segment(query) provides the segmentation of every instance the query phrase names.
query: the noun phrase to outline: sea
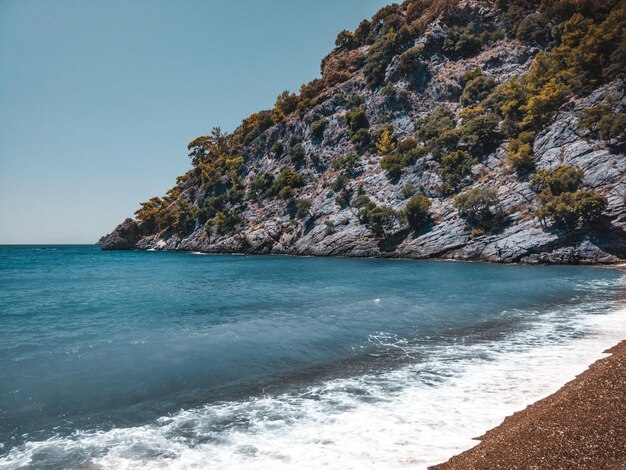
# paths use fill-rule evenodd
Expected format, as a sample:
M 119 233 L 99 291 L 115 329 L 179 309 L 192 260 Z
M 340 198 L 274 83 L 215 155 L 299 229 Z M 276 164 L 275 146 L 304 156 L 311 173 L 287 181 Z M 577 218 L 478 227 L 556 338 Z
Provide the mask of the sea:
M 94 246 L 0 246 L 0 469 L 418 469 L 439 463 L 478 443 L 475 439 L 513 413 L 559 389 L 626 335 L 626 271 L 602 267 L 503 265 L 459 262 L 271 256 L 206 255 L 186 252 L 105 252 Z

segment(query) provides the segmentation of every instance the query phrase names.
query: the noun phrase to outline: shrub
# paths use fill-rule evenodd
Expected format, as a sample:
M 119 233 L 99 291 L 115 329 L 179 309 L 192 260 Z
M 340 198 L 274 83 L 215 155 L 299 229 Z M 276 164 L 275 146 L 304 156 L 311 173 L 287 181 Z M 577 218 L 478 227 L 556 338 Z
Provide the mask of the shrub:
M 413 137 L 412 138 L 411 136 L 404 139 L 398 143 L 397 147 L 397 151 L 400 153 L 405 153 L 415 149 L 418 145 L 418 144 L 417 140 Z
M 394 56 L 401 52 L 406 46 L 410 38 L 407 28 L 402 27 L 397 33 L 391 30 L 379 38 L 372 47 L 367 56 L 365 65 L 363 69 L 367 84 L 371 89 L 380 86 L 384 80 L 387 67 Z
M 397 222 L 399 214 L 391 208 L 386 206 L 375 206 L 367 211 L 367 224 L 375 237 L 380 238 L 387 238 L 388 233 L 393 230 L 394 227 Z
M 547 33 L 549 30 L 547 18 L 542 13 L 534 13 L 524 17 L 519 24 L 516 30 L 516 35 L 518 39 L 540 45 L 545 43 L 547 39 Z
M 258 196 L 268 190 L 272 185 L 274 181 L 274 176 L 270 173 L 265 173 L 260 175 L 250 183 L 250 190 L 254 196 Z
M 424 118 L 417 120 L 415 124 L 418 137 L 437 159 L 447 150 L 451 150 L 457 146 L 458 140 L 458 134 L 455 129 L 456 123 L 454 114 L 450 109 L 445 106 L 440 106 Z
M 339 207 L 344 208 L 348 207 L 351 195 L 351 191 L 345 188 L 340 191 L 339 192 L 335 198 L 335 202 Z
M 270 151 L 276 155 L 277 156 L 278 156 L 282 155 L 283 151 L 283 144 L 279 139 L 272 144 Z
M 428 221 L 430 216 L 429 212 L 431 205 L 429 198 L 423 195 L 412 196 L 409 200 L 404 208 L 403 213 L 406 218 L 408 225 L 414 230 L 418 230 L 424 226 Z
M 340 48 L 351 49 L 357 45 L 353 33 L 346 30 L 342 30 L 338 35 L 335 42 L 336 47 Z
M 398 151 L 389 155 L 386 155 L 381 161 L 381 165 L 391 178 L 398 178 L 401 174 L 403 169 L 413 164 L 422 156 L 428 153 L 428 150 L 424 147 L 416 147 L 411 150 L 401 153 Z
M 498 116 L 493 113 L 478 113 L 466 119 L 465 118 L 459 129 L 457 130 L 459 139 L 459 145 L 464 146 L 471 155 L 477 158 L 480 158 L 492 152 L 497 146 L 501 139 L 501 135 L 498 130 L 499 122 Z
M 316 153 L 312 153 L 310 154 L 309 155 L 309 159 L 312 165 L 317 166 L 320 164 L 320 158 L 318 154 Z
M 550 121 L 558 109 L 565 101 L 569 93 L 569 89 L 564 84 L 552 79 L 542 87 L 539 92 L 531 96 L 525 104 L 520 109 L 526 113 L 520 124 L 522 128 L 532 130 L 540 130 L 544 125 Z
M 347 104 L 348 109 L 353 109 L 358 107 L 362 105 L 363 103 L 363 99 L 358 95 L 354 94 L 349 97 Z
M 324 91 L 325 87 L 324 80 L 317 78 L 306 84 L 301 85 L 300 90 L 300 100 L 312 100 L 320 95 Z
M 409 49 L 402 54 L 399 61 L 398 68 L 401 73 L 405 76 L 415 73 L 416 69 L 419 69 L 421 64 L 424 64 L 421 60 L 423 47 L 422 45 L 418 46 L 415 46 Z
M 157 216 L 162 209 L 163 205 L 161 198 L 157 197 L 152 197 L 149 201 L 141 203 L 141 208 L 135 211 L 136 218 L 143 222 L 156 223 Z
M 310 130 L 311 134 L 311 135 L 314 139 L 318 139 L 322 138 L 325 129 L 327 125 L 327 120 L 325 119 L 320 119 L 313 122 L 312 122 Z
M 221 235 L 225 235 L 229 234 L 233 232 L 235 228 L 242 220 L 241 214 L 235 211 L 231 211 L 225 210 L 217 213 L 207 226 L 207 230 L 211 224 L 216 228 L 217 232 Z
M 270 128 L 274 123 L 271 111 L 262 111 L 257 113 L 256 113 L 243 120 L 241 126 L 234 132 L 234 138 L 242 144 L 247 145 L 259 136 L 266 130 Z
M 476 159 L 470 156 L 468 152 L 460 150 L 449 153 L 443 158 L 439 173 L 444 181 L 453 187 L 457 187 L 465 176 L 469 173 L 473 165 L 478 163 Z
M 339 170 L 344 175 L 352 175 L 356 172 L 360 165 L 360 159 L 356 153 L 350 153 L 336 158 L 331 162 L 331 168 L 336 171 Z
M 296 110 L 298 105 L 299 99 L 297 95 L 293 93 L 289 93 L 288 91 L 283 91 L 276 99 L 274 110 L 275 116 L 274 122 L 278 122 Z
M 470 56 L 480 51 L 482 45 L 480 39 L 477 34 L 477 28 L 475 23 L 470 23 L 465 26 L 456 26 L 450 27 L 447 31 L 447 35 L 443 45 L 443 52 L 448 56 L 454 58 L 461 58 Z
M 551 218 L 555 225 L 566 230 L 571 231 L 578 229 L 586 229 L 591 228 L 594 223 L 598 221 L 608 206 L 607 198 L 591 190 L 581 190 L 576 192 L 565 192 L 548 200 L 544 206 L 540 208 L 537 214 L 540 219 Z
M 581 169 L 573 166 L 564 165 L 552 170 L 540 170 L 534 173 L 531 177 L 531 187 L 536 191 L 542 193 L 545 199 L 551 196 L 557 196 L 566 192 L 573 192 L 578 190 L 582 185 L 584 173 Z
M 334 192 L 338 192 L 345 188 L 348 182 L 348 177 L 343 174 L 339 174 L 335 180 L 333 184 L 332 188 Z
M 596 134 L 610 145 L 622 146 L 626 140 L 626 113 L 614 113 L 610 105 L 602 103 L 583 110 L 579 122 L 581 128 L 587 129 Z
M 460 99 L 462 106 L 469 106 L 474 105 L 484 100 L 491 94 L 497 83 L 494 79 L 481 74 L 481 75 L 468 81 L 465 86 Z
M 346 120 L 351 136 L 355 133 L 361 129 L 365 129 L 369 128 L 369 122 L 367 116 L 365 112 L 362 108 L 356 108 L 345 113 Z
M 394 135 L 393 128 L 389 129 L 384 129 L 377 138 L 376 147 L 378 151 L 381 155 L 387 155 L 394 151 L 396 144 L 396 139 Z
M 300 219 L 302 219 L 306 217 L 307 216 L 312 205 L 312 203 L 311 199 L 299 198 L 301 199 L 297 199 L 295 204 L 297 209 L 296 213 L 296 217 Z
M 293 188 L 290 186 L 285 186 L 279 191 L 278 195 L 281 199 L 286 200 L 292 199 L 294 194 L 293 192 Z
M 278 177 L 272 185 L 269 192 L 273 195 L 280 193 L 280 191 L 287 187 L 292 188 L 298 188 L 304 186 L 304 181 L 303 177 L 299 173 L 295 172 L 290 168 L 286 166 L 282 168 Z
M 402 188 L 402 195 L 404 199 L 408 199 L 415 194 L 416 190 L 416 189 L 414 184 L 409 182 L 409 183 L 404 184 Z
M 534 155 L 533 150 L 534 134 L 530 132 L 521 132 L 517 138 L 512 140 L 509 144 L 506 152 L 509 165 L 512 170 L 519 173 L 526 173 L 532 171 L 534 168 Z
M 351 142 L 361 151 L 365 151 L 370 147 L 371 143 L 371 135 L 367 129 L 360 129 L 352 134 L 350 138 Z
M 399 72 L 409 81 L 409 83 L 422 89 L 426 86 L 430 78 L 430 72 L 426 63 L 422 59 L 422 52 L 423 46 L 414 46 L 403 53 L 400 57 L 398 68 Z
M 289 152 L 290 159 L 293 163 L 297 165 L 303 162 L 305 157 L 305 152 L 303 147 L 301 143 L 296 144 L 291 146 Z
M 491 226 L 498 210 L 499 200 L 496 191 L 489 189 L 475 188 L 456 197 L 454 203 L 458 210 L 460 215 L 466 219 L 470 224 L 482 227 L 487 227 Z

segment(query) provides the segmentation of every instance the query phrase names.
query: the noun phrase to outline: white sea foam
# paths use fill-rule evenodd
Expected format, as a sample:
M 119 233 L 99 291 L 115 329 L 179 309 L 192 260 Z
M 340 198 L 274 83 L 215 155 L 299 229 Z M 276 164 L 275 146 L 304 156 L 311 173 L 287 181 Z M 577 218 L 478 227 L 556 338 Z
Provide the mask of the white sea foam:
M 10 469 L 27 466 L 45 455 L 47 460 L 59 458 L 91 463 L 97 468 L 123 469 L 192 468 L 228 469 L 379 469 L 422 468 L 442 461 L 476 444 L 472 439 L 500 423 L 504 417 L 553 392 L 587 368 L 590 363 L 602 357 L 604 350 L 624 338 L 626 331 L 626 308 L 606 315 L 555 312 L 553 320 L 544 318 L 534 326 L 505 340 L 480 342 L 465 346 L 460 341 L 437 347 L 427 358 L 388 372 L 329 381 L 296 394 L 262 397 L 250 400 L 209 405 L 203 408 L 183 411 L 149 425 L 101 432 L 77 432 L 74 436 L 27 443 L 11 451 L 0 463 Z M 419 347 L 398 343 L 397 338 L 381 334 L 372 339 L 405 348 L 408 354 L 419 353 Z M 573 328 L 581 334 L 565 334 Z

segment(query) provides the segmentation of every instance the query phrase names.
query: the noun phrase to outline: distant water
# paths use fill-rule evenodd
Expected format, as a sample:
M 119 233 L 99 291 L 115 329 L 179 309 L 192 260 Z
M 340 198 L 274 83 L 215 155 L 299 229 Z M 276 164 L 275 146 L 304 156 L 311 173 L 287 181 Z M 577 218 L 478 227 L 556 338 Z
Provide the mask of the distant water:
M 208 468 L 212 469 L 255 468 L 420 468 L 440 461 L 472 445 L 471 439 L 497 424 L 506 415 L 557 389 L 626 333 L 626 313 L 618 307 L 626 282 L 623 271 L 588 267 L 537 267 L 437 262 L 244 256 L 202 256 L 189 253 L 133 252 L 103 252 L 92 246 L 3 247 L 0 255 L 0 468 L 111 468 Z

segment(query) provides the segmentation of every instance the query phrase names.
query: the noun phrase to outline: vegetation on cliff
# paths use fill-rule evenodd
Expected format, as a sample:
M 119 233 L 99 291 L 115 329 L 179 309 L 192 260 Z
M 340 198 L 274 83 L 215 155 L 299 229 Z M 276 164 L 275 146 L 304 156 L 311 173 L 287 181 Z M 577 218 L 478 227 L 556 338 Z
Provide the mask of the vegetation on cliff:
M 301 86 L 298 94 L 286 91 L 277 96 L 273 109 L 249 115 L 235 131 L 226 135 L 218 128 L 188 144 L 192 167 L 163 198 L 155 197 L 142 204 L 136 215 L 143 237 L 182 240 L 202 231 L 213 244 L 234 233 L 268 225 L 268 216 L 278 221 L 267 239 L 271 244 L 285 236 L 302 236 L 318 226 L 327 233 L 330 219 L 363 226 L 372 238 L 383 240 L 429 230 L 438 225 L 443 208 L 449 207 L 465 225 L 470 238 L 505 228 L 511 208 L 500 201 L 497 179 L 528 188 L 538 222 L 548 229 L 570 234 L 594 229 L 610 207 L 608 197 L 587 185 L 581 169 L 565 165 L 545 167 L 537 155 L 537 141 L 558 115 L 606 84 L 624 82 L 626 54 L 626 5 L 618 1 L 579 0 L 506 2 L 500 1 L 410 0 L 383 8 L 370 20 L 364 20 L 354 32 L 342 31 L 336 39 L 336 47 L 321 63 L 321 76 Z M 624 149 L 626 121 L 622 96 L 608 96 L 593 105 L 576 111 L 577 126 L 588 138 L 605 144 L 611 153 Z M 517 62 L 501 65 L 511 51 L 520 50 Z M 497 59 L 481 59 L 492 51 L 500 51 Z M 373 179 L 380 171 L 386 175 L 385 180 Z M 324 202 L 330 196 L 334 206 Z

